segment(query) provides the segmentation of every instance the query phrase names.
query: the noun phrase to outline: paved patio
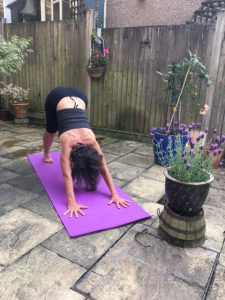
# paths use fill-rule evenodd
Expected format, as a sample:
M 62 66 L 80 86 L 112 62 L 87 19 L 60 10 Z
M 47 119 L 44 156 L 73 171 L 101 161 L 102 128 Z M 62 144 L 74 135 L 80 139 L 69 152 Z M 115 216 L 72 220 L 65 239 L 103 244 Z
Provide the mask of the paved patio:
M 183 249 L 174 247 L 161 240 L 157 235 L 158 218 L 156 212 L 157 208 L 164 208 L 158 202 L 162 201 L 164 193 L 164 183 L 163 168 L 154 165 L 151 146 L 139 142 L 122 140 L 98 135 L 98 139 L 105 154 L 112 175 L 116 183 L 128 193 L 145 209 L 155 214 L 151 219 L 110 230 L 75 238 L 69 238 L 38 179 L 26 159 L 26 154 L 42 151 L 42 137 L 43 129 L 29 125 L 24 127 L 0 121 L 0 279 L 0 299 L 7 300 L 19 299 L 24 300 L 36 299 L 59 300 L 78 300 L 85 299 L 108 300 L 128 300 L 169 299 L 174 300 L 225 299 L 225 246 L 224 241 L 225 219 L 225 169 L 220 169 L 215 172 L 215 178 L 206 203 L 204 207 L 207 225 L 207 240 L 203 246 L 196 249 Z M 59 150 L 60 146 L 56 138 L 52 150 Z M 146 228 L 148 233 L 137 235 Z

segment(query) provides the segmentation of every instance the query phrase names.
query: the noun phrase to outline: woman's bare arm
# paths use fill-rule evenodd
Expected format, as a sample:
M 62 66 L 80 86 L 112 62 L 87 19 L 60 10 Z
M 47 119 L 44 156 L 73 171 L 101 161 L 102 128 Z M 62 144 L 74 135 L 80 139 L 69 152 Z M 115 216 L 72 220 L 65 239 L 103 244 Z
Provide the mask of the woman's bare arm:
M 68 203 L 68 209 L 64 214 L 65 216 L 68 212 L 69 213 L 71 218 L 74 213 L 77 218 L 79 212 L 81 215 L 85 215 L 83 211 L 80 209 L 84 209 L 89 207 L 81 205 L 76 201 L 74 190 L 74 187 L 72 175 L 70 157 L 71 152 L 71 148 L 69 147 L 63 147 L 62 149 L 60 161 L 61 163 L 62 172 L 64 180 L 65 191 Z
M 97 141 L 96 141 L 93 147 L 94 147 L 103 158 L 102 159 L 103 165 L 101 174 L 109 189 L 111 193 L 111 200 L 109 203 L 109 204 L 116 203 L 116 204 L 119 209 L 121 204 L 124 208 L 125 207 L 129 206 L 129 203 L 130 201 L 122 199 L 118 194 L 115 188 L 115 186 L 112 177 L 110 173 L 105 159 L 102 151 Z

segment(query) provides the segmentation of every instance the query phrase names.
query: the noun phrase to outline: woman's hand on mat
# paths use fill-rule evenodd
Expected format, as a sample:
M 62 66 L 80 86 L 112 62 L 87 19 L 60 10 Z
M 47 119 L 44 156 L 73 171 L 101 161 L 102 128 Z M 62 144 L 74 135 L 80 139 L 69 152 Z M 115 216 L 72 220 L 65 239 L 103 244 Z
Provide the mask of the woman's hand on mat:
M 117 208 L 125 207 L 129 206 L 130 201 L 128 200 L 122 199 L 120 196 L 116 195 L 114 197 L 113 195 L 109 203 L 107 204 L 111 205 L 109 204 L 115 203 L 117 206 Z
M 89 206 L 80 205 L 79 203 L 75 203 L 75 202 L 73 203 L 69 203 L 68 206 L 68 210 L 63 214 L 65 215 L 69 213 L 70 217 L 74 216 L 72 215 L 74 214 L 77 219 L 78 217 L 78 213 L 82 215 L 83 216 L 86 214 L 81 210 L 83 209 L 87 209 L 88 207 Z
M 50 154 L 46 154 L 48 155 L 44 155 L 44 159 L 43 159 L 45 163 L 53 163 L 53 160 Z

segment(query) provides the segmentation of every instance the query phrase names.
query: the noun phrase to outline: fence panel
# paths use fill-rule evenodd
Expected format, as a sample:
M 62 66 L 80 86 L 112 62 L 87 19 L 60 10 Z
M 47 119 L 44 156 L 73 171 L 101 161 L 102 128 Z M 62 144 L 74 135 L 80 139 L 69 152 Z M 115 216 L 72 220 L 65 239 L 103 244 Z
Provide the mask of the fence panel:
M 5 37 L 9 37 L 13 35 L 17 35 L 23 37 L 30 37 L 33 39 L 32 46 L 34 52 L 28 56 L 22 70 L 11 78 L 12 82 L 26 88 L 30 88 L 30 97 L 31 101 L 30 106 L 30 117 L 35 120 L 41 119 L 43 120 L 44 102 L 49 91 L 56 86 L 77 86 L 84 90 L 86 89 L 85 83 L 86 73 L 85 67 L 87 59 L 86 34 L 86 21 L 72 21 L 48 22 L 35 22 L 15 24 L 6 24 L 4 30 Z
M 91 96 L 92 102 L 92 109 L 91 120 L 94 127 L 140 133 L 148 133 L 149 128 L 156 126 L 162 126 L 164 118 L 164 110 L 167 99 L 161 79 L 156 73 L 157 69 L 165 73 L 168 64 L 179 61 L 188 56 L 188 49 L 193 53 L 197 54 L 207 66 L 209 56 L 207 52 L 210 33 L 209 26 L 199 25 L 184 25 L 182 26 L 171 26 L 126 28 L 120 29 L 104 29 L 103 32 L 106 47 L 110 49 L 110 54 L 108 60 L 106 73 L 104 77 L 98 80 L 92 80 Z M 183 104 L 183 111 L 182 120 L 187 121 L 190 108 L 190 102 L 186 100 Z M 201 86 L 201 99 L 204 103 L 205 88 Z

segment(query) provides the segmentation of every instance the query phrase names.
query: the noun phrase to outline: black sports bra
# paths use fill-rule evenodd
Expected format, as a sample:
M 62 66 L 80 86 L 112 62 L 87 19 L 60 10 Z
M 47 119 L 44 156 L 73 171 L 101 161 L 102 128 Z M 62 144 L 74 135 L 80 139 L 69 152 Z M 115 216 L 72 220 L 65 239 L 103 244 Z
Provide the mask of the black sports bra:
M 57 111 L 58 127 L 59 136 L 63 133 L 69 130 L 79 128 L 86 128 L 91 129 L 91 127 L 88 120 L 84 110 L 79 108 L 76 108 L 76 106 L 73 108 L 68 108 Z

